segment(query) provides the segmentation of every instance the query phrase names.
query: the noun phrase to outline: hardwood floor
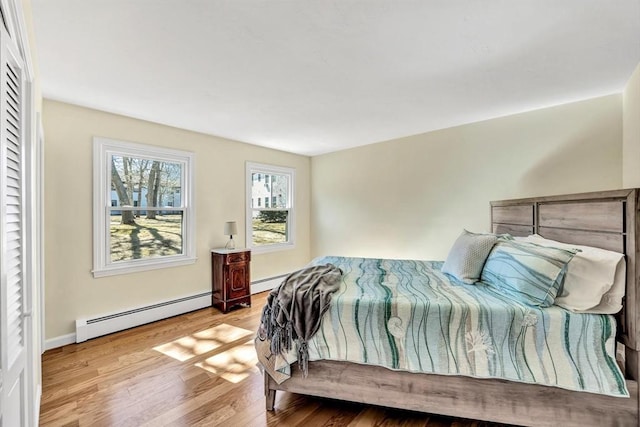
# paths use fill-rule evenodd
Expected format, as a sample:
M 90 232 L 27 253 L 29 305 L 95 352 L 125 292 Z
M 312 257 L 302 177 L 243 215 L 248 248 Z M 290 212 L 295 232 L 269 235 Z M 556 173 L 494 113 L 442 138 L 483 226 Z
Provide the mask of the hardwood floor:
M 265 411 L 262 376 L 256 367 L 252 339 L 258 324 L 267 293 L 252 296 L 253 305 L 223 314 L 216 309 L 208 308 L 110 335 L 48 351 L 43 356 L 43 389 L 40 420 L 40 426 L 301 426 L 309 427 L 322 426 L 431 426 L 488 426 L 493 424 L 302 396 L 278 391 L 274 412 Z

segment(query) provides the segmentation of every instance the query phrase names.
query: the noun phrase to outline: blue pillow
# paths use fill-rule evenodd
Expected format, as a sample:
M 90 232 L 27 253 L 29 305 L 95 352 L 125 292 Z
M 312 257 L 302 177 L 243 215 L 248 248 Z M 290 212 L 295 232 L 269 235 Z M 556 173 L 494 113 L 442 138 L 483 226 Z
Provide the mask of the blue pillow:
M 514 299 L 531 306 L 546 307 L 553 305 L 556 295 L 560 295 L 568 263 L 575 254 L 575 250 L 541 246 L 533 243 L 512 241 L 498 241 L 494 246 L 486 261 L 481 274 L 481 281 L 486 283 Z

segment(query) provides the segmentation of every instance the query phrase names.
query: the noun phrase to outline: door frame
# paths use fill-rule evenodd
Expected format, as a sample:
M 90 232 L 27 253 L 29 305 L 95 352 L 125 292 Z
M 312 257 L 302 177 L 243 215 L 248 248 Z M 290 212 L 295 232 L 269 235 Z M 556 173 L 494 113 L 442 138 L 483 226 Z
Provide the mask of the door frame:
M 24 397 L 26 404 L 25 425 L 39 425 L 39 409 L 42 390 L 41 369 L 41 357 L 44 347 L 44 232 L 43 140 L 44 136 L 36 112 L 42 103 L 35 97 L 37 92 L 27 22 L 22 0 L 0 0 L 0 3 L 10 36 L 17 47 L 22 61 L 24 77 L 23 149 L 23 158 L 24 178 L 22 195 L 24 203 L 24 222 L 23 243 L 24 269 L 23 276 L 25 297 L 23 310 L 26 358 L 25 365 L 25 382 Z

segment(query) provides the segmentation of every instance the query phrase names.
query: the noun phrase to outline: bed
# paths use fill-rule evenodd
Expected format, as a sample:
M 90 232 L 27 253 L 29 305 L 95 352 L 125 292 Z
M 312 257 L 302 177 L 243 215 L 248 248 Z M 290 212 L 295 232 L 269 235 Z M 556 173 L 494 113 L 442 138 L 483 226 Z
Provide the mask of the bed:
M 334 360 L 309 361 L 308 375 L 305 379 L 297 366 L 293 364 L 290 378 L 280 384 L 265 371 L 266 408 L 273 411 L 276 390 L 446 415 L 523 425 L 638 425 L 639 402 L 638 385 L 640 340 L 638 298 L 639 273 L 636 269 L 639 256 L 637 244 L 639 231 L 636 225 L 639 218 L 638 189 L 589 193 L 491 202 L 491 226 L 494 233 L 508 233 L 514 236 L 526 236 L 534 233 L 557 241 L 601 248 L 626 254 L 626 292 L 622 310 L 617 316 L 617 338 L 620 360 L 624 373 L 624 387 L 630 397 L 615 397 L 589 392 L 580 392 L 557 387 L 493 379 L 399 371 L 377 366 Z

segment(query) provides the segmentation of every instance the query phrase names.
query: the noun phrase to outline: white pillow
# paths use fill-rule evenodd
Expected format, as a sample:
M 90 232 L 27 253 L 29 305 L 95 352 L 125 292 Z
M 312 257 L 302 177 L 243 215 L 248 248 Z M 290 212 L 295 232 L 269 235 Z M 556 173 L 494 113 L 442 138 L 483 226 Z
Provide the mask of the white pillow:
M 604 314 L 616 314 L 622 307 L 622 299 L 625 293 L 626 267 L 623 254 L 602 249 L 587 246 L 568 244 L 546 239 L 538 235 L 532 235 L 516 239 L 536 243 L 540 245 L 561 248 L 574 248 L 580 250 L 569 263 L 565 277 L 563 292 L 556 298 L 554 304 L 574 312 Z

